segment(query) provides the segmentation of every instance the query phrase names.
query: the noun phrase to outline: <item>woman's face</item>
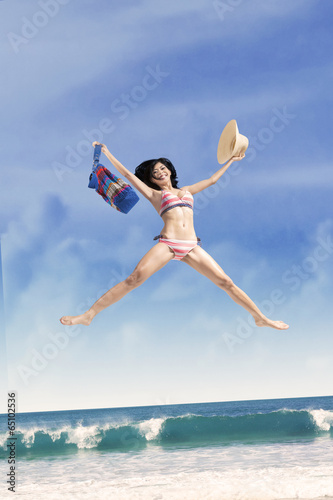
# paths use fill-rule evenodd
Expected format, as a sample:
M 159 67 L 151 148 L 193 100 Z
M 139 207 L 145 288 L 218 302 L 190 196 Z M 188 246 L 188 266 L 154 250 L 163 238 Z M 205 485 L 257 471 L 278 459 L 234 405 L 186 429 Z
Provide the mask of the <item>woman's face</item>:
M 151 181 L 157 184 L 157 185 L 164 184 L 169 181 L 169 180 L 171 176 L 171 172 L 169 170 L 165 165 L 160 162 L 158 162 L 154 167 L 152 171 L 152 176 Z

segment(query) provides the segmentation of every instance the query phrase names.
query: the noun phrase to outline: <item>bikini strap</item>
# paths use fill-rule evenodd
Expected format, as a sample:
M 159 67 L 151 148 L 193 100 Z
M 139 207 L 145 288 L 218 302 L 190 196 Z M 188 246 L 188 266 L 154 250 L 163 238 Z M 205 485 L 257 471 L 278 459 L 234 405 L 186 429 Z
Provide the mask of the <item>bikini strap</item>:
M 153 240 L 158 240 L 156 239 L 164 238 L 164 236 L 160 234 L 160 235 L 154 237 Z M 200 245 L 200 247 L 202 243 L 200 238 L 198 237 L 197 236 L 198 245 Z

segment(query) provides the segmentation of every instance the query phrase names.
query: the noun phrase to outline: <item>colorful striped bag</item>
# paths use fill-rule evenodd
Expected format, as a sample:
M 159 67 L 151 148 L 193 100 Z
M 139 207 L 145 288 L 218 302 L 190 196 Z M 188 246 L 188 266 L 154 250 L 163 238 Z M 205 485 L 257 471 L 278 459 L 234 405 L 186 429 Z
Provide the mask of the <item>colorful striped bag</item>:
M 127 214 L 139 200 L 139 198 L 131 186 L 126 183 L 120 178 L 114 175 L 99 162 L 99 158 L 101 153 L 101 145 L 95 146 L 92 173 L 90 174 L 88 187 L 94 189 L 102 196 L 104 200 L 117 210 L 123 213 Z

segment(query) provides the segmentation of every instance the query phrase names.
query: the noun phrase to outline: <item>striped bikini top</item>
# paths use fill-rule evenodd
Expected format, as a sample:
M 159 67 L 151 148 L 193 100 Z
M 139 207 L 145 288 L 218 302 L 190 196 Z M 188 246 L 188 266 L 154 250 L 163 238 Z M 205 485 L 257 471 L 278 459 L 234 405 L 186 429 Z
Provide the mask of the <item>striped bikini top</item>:
M 174 208 L 179 207 L 185 207 L 193 209 L 193 198 L 192 194 L 188 191 L 186 191 L 182 198 L 180 198 L 169 191 L 162 190 L 162 195 L 160 211 L 159 213 L 161 217 L 168 211 Z

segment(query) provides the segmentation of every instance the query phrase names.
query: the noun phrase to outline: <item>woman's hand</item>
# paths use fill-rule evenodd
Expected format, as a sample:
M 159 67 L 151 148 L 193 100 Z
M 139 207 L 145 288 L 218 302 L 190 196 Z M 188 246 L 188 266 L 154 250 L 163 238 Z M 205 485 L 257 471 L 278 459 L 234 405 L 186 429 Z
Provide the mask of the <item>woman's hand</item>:
M 233 161 L 238 161 L 242 160 L 245 157 L 245 153 L 242 153 L 236 156 L 234 156 L 230 159 Z
M 93 148 L 94 147 L 98 145 L 102 146 L 101 147 L 101 151 L 104 153 L 108 152 L 108 150 L 107 146 L 99 142 L 95 141 L 92 144 Z

